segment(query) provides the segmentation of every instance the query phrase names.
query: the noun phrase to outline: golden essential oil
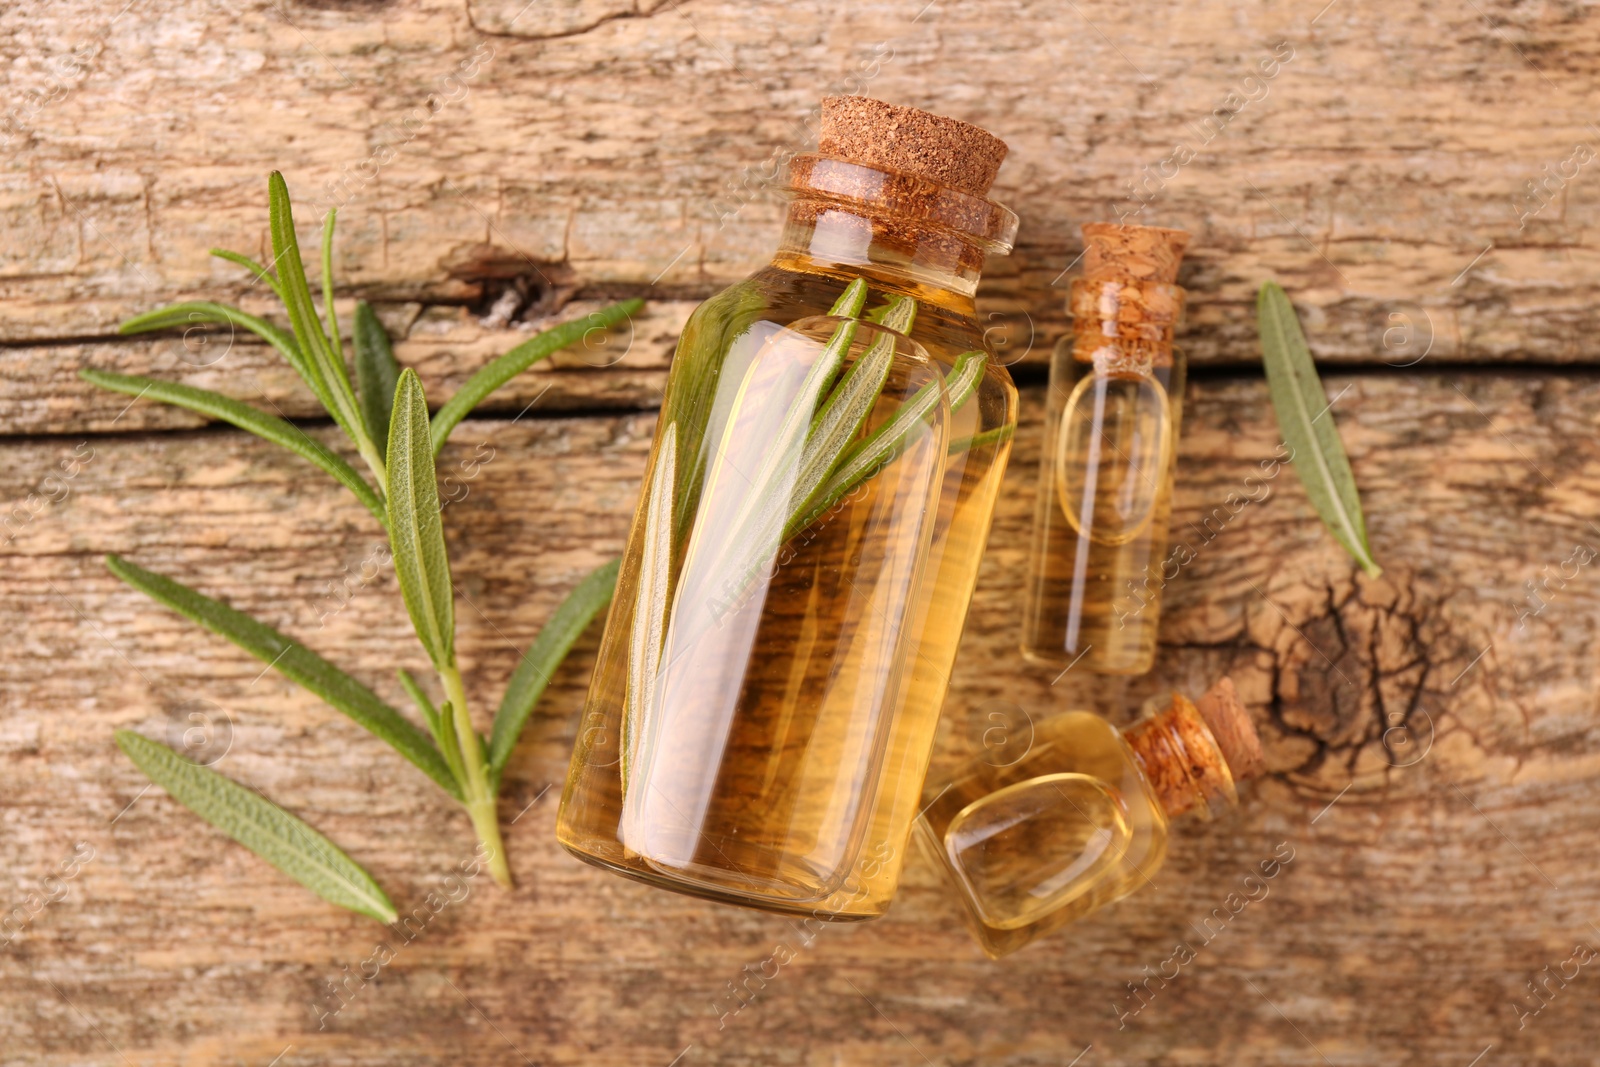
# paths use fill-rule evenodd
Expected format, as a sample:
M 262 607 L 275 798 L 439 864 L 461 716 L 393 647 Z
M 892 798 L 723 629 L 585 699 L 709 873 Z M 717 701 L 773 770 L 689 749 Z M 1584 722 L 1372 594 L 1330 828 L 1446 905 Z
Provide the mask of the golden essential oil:
M 1005 145 L 974 126 L 853 96 L 824 101 L 820 150 L 791 163 L 792 199 L 781 245 L 770 266 L 703 303 L 690 317 L 678 347 L 558 818 L 558 838 L 576 856 L 637 880 L 710 899 L 830 920 L 870 919 L 884 912 L 897 884 L 942 701 L 1016 423 L 1016 390 L 986 344 L 971 299 L 986 255 L 1010 251 L 1016 216 L 985 198 Z
M 1173 283 L 1188 234 L 1151 227 L 1087 224 L 1084 274 L 1072 284 L 1069 309 L 1074 319 L 1074 331 L 1057 346 L 1052 356 L 1028 598 L 1021 648 L 1031 662 L 1111 674 L 1142 674 L 1152 666 L 1158 630 L 1162 566 L 1167 537 L 1186 365 L 1172 342 L 1184 295 Z
M 961 901 L 968 926 L 986 953 L 997 959 L 1145 885 L 1164 861 L 1169 820 L 1192 810 L 1217 815 L 1237 804 L 1236 781 L 1259 774 L 1263 763 L 1259 740 L 1229 678 L 1222 678 L 1195 704 L 1175 692 L 1165 707 L 1121 731 L 1094 713 L 1068 711 L 1036 726 L 1033 743 L 1022 758 L 1001 767 L 976 759 L 949 781 L 929 784 L 923 794 L 925 809 L 916 822 L 916 838 Z

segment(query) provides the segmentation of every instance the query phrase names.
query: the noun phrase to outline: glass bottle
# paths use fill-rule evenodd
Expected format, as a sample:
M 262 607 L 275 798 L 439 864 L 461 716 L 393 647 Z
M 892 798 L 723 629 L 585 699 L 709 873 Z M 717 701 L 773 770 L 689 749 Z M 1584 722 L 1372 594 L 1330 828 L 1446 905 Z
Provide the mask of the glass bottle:
M 1165 555 L 1185 372 L 1184 358 L 1173 347 L 1173 333 L 1183 305 L 1183 290 L 1172 284 L 1189 234 L 1161 228 L 1097 223 L 1085 225 L 1085 271 L 1071 286 L 1069 308 L 1075 328 L 1053 351 L 1022 650 L 1026 659 L 1056 668 L 1075 664 L 1097 673 L 1136 675 L 1149 671 L 1154 659 L 1162 586 L 1170 577 Z
M 1224 677 L 1195 703 L 1174 692 L 1167 705 L 1121 731 L 1091 712 L 1067 712 L 1036 726 L 1033 743 L 1022 758 L 1002 766 L 974 760 L 951 781 L 926 786 L 916 837 L 962 901 L 965 920 L 987 954 L 997 959 L 1147 884 L 1164 860 L 1169 820 L 1192 810 L 1210 818 L 1237 804 L 1236 782 L 1261 773 L 1260 741 L 1230 679 Z
M 793 159 L 783 239 L 770 265 L 697 307 L 681 335 L 559 811 L 557 838 L 582 860 L 654 885 L 729 903 L 832 920 L 870 919 L 884 912 L 897 885 L 935 728 L 1016 424 L 1016 389 L 984 340 L 972 299 L 986 255 L 1010 252 L 1017 218 L 984 197 L 1006 151 L 1001 141 L 969 124 L 855 96 L 824 100 L 819 153 Z

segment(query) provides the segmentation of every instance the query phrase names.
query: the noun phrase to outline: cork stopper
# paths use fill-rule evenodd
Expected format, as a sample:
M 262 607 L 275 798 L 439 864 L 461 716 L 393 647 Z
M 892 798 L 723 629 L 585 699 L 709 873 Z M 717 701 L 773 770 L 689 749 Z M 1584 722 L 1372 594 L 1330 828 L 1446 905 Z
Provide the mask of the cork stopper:
M 1175 692 L 1168 708 L 1125 729 L 1123 735 L 1167 815 L 1174 818 L 1198 807 L 1207 815 L 1216 815 L 1237 803 L 1236 781 L 1259 775 L 1264 766 L 1259 739 L 1230 679 L 1223 677 L 1200 699 L 1204 709 Z
M 1127 280 L 1171 284 L 1176 282 L 1179 264 L 1191 237 L 1186 231 L 1153 227 L 1107 223 L 1089 223 L 1081 226 L 1085 242 L 1084 277 L 1093 280 Z
M 1078 362 L 1093 363 L 1106 373 L 1136 375 L 1148 373 L 1152 368 L 1170 366 L 1176 325 L 1182 313 L 1184 293 L 1175 283 L 1182 256 L 1191 236 L 1184 231 L 1154 227 L 1091 222 L 1082 227 L 1085 241 L 1084 274 L 1072 283 L 1067 309 L 1074 319 L 1073 356 Z
M 822 99 L 819 151 L 822 155 L 925 178 L 976 197 L 986 196 L 1009 149 L 1003 141 L 975 125 L 913 108 L 859 96 L 830 96 Z
M 1264 755 L 1259 736 L 1249 715 L 1242 702 L 1230 677 L 1223 676 L 1196 702 L 1196 708 L 1214 736 L 1234 779 L 1240 781 L 1260 776 L 1264 769 Z

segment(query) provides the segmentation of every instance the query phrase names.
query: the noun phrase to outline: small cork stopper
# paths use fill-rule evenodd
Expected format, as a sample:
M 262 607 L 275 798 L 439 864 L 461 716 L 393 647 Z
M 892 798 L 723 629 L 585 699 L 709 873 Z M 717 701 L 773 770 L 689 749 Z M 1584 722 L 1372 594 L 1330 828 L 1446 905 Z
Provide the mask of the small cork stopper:
M 1074 319 L 1073 356 L 1080 363 L 1095 363 L 1110 372 L 1140 374 L 1171 365 L 1173 340 L 1183 305 L 1183 290 L 1174 283 L 1190 235 L 1184 231 L 1152 227 L 1093 222 L 1082 226 L 1085 242 L 1085 274 L 1072 282 L 1067 309 Z
M 977 126 L 917 109 L 859 96 L 832 96 L 822 99 L 819 151 L 822 155 L 918 176 L 981 198 L 987 194 L 1009 149 L 1003 141 Z
M 1124 730 L 1123 736 L 1169 817 L 1176 817 L 1198 807 L 1205 814 L 1216 814 L 1237 802 L 1236 781 L 1260 774 L 1264 764 L 1259 739 L 1230 679 L 1223 677 L 1201 699 L 1202 707 L 1173 692 L 1168 709 L 1149 716 Z
M 1238 695 L 1232 679 L 1224 675 L 1196 703 L 1196 708 L 1212 732 L 1235 780 L 1240 781 L 1259 776 L 1264 770 L 1264 755 L 1259 736 L 1249 715 Z
M 1107 223 L 1089 223 L 1082 226 L 1086 247 L 1084 259 L 1084 278 L 1092 280 L 1128 280 L 1170 284 L 1175 283 L 1180 262 L 1190 239 L 1186 231 L 1153 227 Z

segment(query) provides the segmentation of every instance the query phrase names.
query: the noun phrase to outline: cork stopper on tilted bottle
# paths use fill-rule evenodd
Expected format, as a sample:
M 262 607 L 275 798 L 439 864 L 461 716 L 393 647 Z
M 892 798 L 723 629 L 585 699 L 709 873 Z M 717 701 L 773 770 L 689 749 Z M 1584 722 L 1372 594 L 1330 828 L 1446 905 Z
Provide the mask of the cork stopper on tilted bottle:
M 1224 675 L 1195 703 L 1175 692 L 1168 708 L 1125 729 L 1123 735 L 1169 817 L 1180 815 L 1202 804 L 1202 812 L 1215 815 L 1237 803 L 1236 782 L 1261 775 L 1265 765 L 1260 739 L 1231 679 Z
M 1183 290 L 1174 283 L 1190 236 L 1186 231 L 1154 227 L 1091 222 L 1082 227 L 1085 243 L 1084 274 L 1072 283 L 1068 309 L 1074 318 L 1073 357 L 1080 362 L 1104 365 L 1112 369 L 1138 371 L 1171 364 L 1174 331 L 1183 307 Z

